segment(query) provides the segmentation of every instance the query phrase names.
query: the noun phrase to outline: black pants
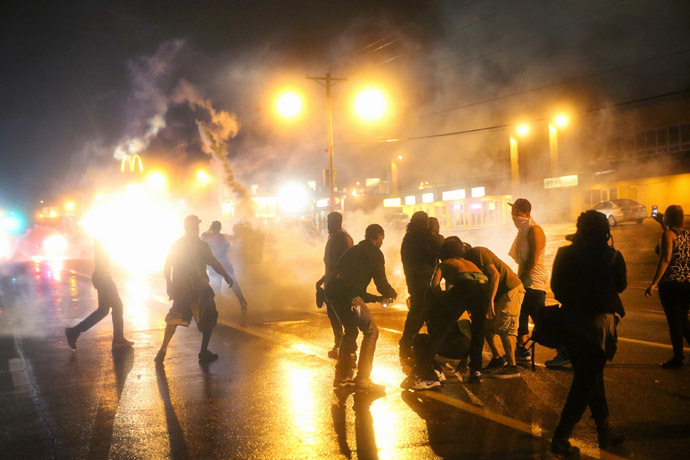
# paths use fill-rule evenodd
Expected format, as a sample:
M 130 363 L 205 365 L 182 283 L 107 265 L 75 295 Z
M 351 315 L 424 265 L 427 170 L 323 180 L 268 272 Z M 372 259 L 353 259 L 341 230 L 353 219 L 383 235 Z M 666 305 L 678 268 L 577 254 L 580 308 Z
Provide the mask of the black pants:
M 334 337 L 334 342 L 336 347 L 338 347 L 344 334 L 343 330 L 343 326 L 330 302 L 326 301 L 326 309 L 329 320 L 333 331 Z
M 683 337 L 690 345 L 690 322 L 688 318 L 688 314 L 690 309 L 690 283 L 671 282 L 664 282 L 659 284 L 659 294 L 662 306 L 666 316 L 673 350 L 674 357 L 679 359 L 684 357 L 683 350 Z
M 529 334 L 529 319 L 531 316 L 533 323 L 539 311 L 545 307 L 546 292 L 541 290 L 537 290 L 526 288 L 525 296 L 524 296 L 520 311 L 518 333 L 518 338 Z
M 466 310 L 470 313 L 472 321 L 471 330 L 470 359 L 470 371 L 479 371 L 482 367 L 482 353 L 484 341 L 484 321 L 490 293 L 488 282 L 482 284 L 468 280 L 455 286 L 449 291 L 435 297 L 429 310 L 427 327 L 429 332 L 429 340 L 422 342 L 414 342 L 423 346 L 422 350 L 415 350 L 416 363 L 414 373 L 421 378 L 431 380 L 438 380 L 433 369 L 434 358 L 454 328 L 458 328 L 457 320 Z
M 566 348 L 569 354 L 574 374 L 570 390 L 557 427 L 554 433 L 554 438 L 568 439 L 571 435 L 574 428 L 588 407 L 595 421 L 598 422 L 610 416 L 606 399 L 603 375 L 606 359 L 604 351 L 583 339 L 568 338 Z
M 409 309 L 404 326 L 402 338 L 398 341 L 401 348 L 409 348 L 412 344 L 414 338 L 426 321 L 428 313 L 428 306 L 425 298 L 425 294 L 429 285 L 430 279 L 431 278 L 415 280 L 408 283 L 408 289 L 410 297 L 410 302 Z
M 75 330 L 81 333 L 86 331 L 92 327 L 108 315 L 112 309 L 113 337 L 123 337 L 123 305 L 114 282 L 110 277 L 101 277 L 103 278 L 94 279 L 93 283 L 98 295 L 98 308 L 76 326 Z

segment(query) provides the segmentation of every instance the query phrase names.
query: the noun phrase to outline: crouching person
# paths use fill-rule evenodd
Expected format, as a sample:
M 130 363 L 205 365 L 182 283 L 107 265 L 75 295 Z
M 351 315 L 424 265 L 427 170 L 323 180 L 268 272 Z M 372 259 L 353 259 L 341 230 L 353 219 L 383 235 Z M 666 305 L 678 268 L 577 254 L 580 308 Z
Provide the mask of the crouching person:
M 384 386 L 372 383 L 370 378 L 378 334 L 378 329 L 365 302 L 374 300 L 395 299 L 397 294 L 386 278 L 384 256 L 380 249 L 385 236 L 383 228 L 377 224 L 367 226 L 364 240 L 345 251 L 335 266 L 325 288 L 326 297 L 344 328 L 344 334 L 340 342 L 337 362 L 335 371 L 334 388 L 353 387 L 355 391 L 384 391 Z M 357 367 L 357 375 L 353 379 L 353 357 L 357 350 L 357 338 L 360 330 L 364 334 Z M 365 292 L 372 278 L 379 292 L 383 297 L 374 296 Z
M 415 341 L 415 365 L 412 374 L 401 385 L 405 389 L 420 390 L 433 388 L 440 385 L 439 377 L 434 369 L 434 359 L 450 334 L 458 327 L 457 321 L 465 311 L 469 312 L 472 322 L 471 328 L 470 361 L 470 383 L 481 382 L 482 354 L 484 339 L 484 322 L 491 293 L 488 278 L 474 263 L 462 258 L 465 248 L 458 237 L 448 237 L 441 246 L 439 254 L 441 262 L 435 269 L 431 282 L 432 300 L 429 312 L 427 328 L 429 333 L 428 339 Z M 441 288 L 441 279 L 445 280 L 446 288 L 444 292 Z

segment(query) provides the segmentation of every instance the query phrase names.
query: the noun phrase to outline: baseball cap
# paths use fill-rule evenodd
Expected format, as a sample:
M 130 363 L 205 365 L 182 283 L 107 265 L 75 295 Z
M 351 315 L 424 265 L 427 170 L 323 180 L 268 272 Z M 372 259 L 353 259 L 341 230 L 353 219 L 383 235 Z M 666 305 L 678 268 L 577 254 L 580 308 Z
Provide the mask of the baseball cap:
M 185 225 L 192 224 L 197 224 L 201 223 L 201 220 L 195 215 L 190 215 L 185 218 L 184 223 Z
M 515 211 L 519 212 L 523 212 L 530 213 L 531 211 L 531 204 L 527 199 L 521 198 L 517 198 L 514 203 L 507 203 L 511 206 L 512 206 Z

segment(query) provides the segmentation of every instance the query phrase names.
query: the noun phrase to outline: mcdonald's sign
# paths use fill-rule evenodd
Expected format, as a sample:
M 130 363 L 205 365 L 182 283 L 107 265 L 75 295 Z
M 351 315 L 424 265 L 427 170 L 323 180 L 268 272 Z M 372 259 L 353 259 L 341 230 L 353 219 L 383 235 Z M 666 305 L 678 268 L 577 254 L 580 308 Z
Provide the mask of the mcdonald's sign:
M 141 159 L 138 154 L 131 157 L 128 155 L 124 155 L 121 164 L 121 172 L 125 172 L 126 165 L 129 161 L 129 171 L 134 172 L 138 161 L 138 169 L 140 173 L 143 173 L 143 165 Z

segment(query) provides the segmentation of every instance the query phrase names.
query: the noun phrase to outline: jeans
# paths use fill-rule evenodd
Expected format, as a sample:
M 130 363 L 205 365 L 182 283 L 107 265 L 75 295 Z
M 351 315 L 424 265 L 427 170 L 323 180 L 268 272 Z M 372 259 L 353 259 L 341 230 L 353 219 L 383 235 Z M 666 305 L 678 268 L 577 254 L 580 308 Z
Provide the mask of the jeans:
M 536 290 L 527 288 L 522 303 L 519 316 L 518 337 L 529 335 L 529 319 L 531 316 L 533 323 L 535 318 L 535 317 L 541 309 L 545 307 L 546 292 L 541 290 Z
M 429 339 L 420 343 L 422 349 L 416 351 L 415 373 L 418 377 L 429 380 L 438 380 L 433 368 L 434 358 L 443 345 L 446 339 L 453 328 L 458 328 L 457 320 L 466 310 L 470 313 L 472 321 L 471 328 L 470 363 L 470 371 L 479 371 L 482 367 L 482 353 L 484 341 L 484 323 L 490 292 L 488 283 L 479 283 L 475 281 L 465 281 L 455 286 L 450 290 L 436 297 L 429 310 L 428 323 Z
M 601 348 L 589 343 L 584 339 L 569 337 L 566 343 L 574 373 L 572 384 L 557 427 L 554 433 L 554 438 L 563 439 L 568 439 L 571 435 L 574 428 L 588 407 L 595 421 L 600 422 L 610 416 L 606 399 L 603 375 L 606 359 L 604 352 Z
M 328 299 L 344 328 L 344 334 L 340 341 L 338 360 L 336 366 L 336 379 L 342 379 L 351 377 L 352 369 L 352 356 L 357 352 L 357 338 L 360 330 L 363 334 L 363 338 L 357 366 L 357 380 L 364 380 L 369 379 L 373 365 L 374 355 L 379 332 L 367 306 L 359 297 L 352 298 L 348 296 L 339 296 Z
M 73 328 L 80 333 L 85 332 L 108 315 L 109 311 L 112 309 L 113 337 L 123 337 L 123 305 L 114 282 L 110 277 L 100 277 L 94 280 L 94 286 L 97 290 L 98 298 L 98 309 L 93 312 L 86 318 Z
M 674 357 L 680 359 L 684 358 L 683 349 L 683 337 L 690 345 L 690 322 L 688 318 L 688 314 L 690 309 L 690 283 L 684 283 L 671 281 L 659 283 L 659 295 L 669 328 L 669 332 L 673 350 Z

